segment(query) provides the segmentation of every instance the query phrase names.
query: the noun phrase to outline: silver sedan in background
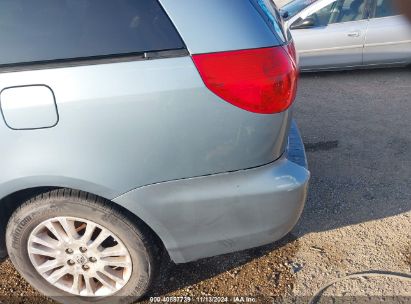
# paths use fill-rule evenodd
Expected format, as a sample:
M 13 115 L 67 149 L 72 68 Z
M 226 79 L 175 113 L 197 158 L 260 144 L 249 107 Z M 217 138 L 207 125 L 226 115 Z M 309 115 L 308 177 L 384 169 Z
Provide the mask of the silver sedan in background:
M 300 67 L 302 71 L 346 69 L 366 67 L 395 66 L 405 66 L 411 64 L 411 24 L 395 10 L 392 0 L 295 0 L 282 7 L 281 11 L 287 25 L 292 33 L 300 59 Z

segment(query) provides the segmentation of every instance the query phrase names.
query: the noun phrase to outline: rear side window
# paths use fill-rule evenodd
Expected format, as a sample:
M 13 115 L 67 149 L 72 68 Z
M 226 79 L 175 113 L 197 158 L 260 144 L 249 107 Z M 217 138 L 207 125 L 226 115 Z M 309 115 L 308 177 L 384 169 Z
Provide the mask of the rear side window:
M 300 12 L 313 3 L 317 1 L 318 0 L 295 0 L 288 3 L 281 8 L 281 10 L 288 13 L 286 19 L 287 20 L 293 17 L 298 13 Z
M 14 0 L 1 0 L 0 5 L 0 65 L 7 65 L 19 63 L 27 63 L 118 55 L 123 55 L 165 50 L 182 49 L 184 45 L 176 30 L 157 0 Z
M 375 14 L 375 18 L 379 18 L 397 15 L 399 14 L 396 10 L 395 8 L 392 0 L 376 0 Z
M 333 1 L 323 2 L 328 5 L 321 7 L 321 6 L 315 11 L 313 11 L 307 15 L 306 19 L 309 18 L 313 20 L 316 27 L 323 27 L 331 24 L 349 22 L 365 19 L 365 9 L 367 4 L 366 0 L 335 0 Z M 300 24 L 303 20 L 299 19 L 293 24 Z

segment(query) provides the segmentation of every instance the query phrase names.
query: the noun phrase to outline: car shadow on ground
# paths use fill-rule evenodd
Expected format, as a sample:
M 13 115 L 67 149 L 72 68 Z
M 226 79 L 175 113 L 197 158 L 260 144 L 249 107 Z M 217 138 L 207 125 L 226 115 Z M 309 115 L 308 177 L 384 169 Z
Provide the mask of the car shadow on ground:
M 312 175 L 308 200 L 300 221 L 288 237 L 274 244 L 246 251 L 215 257 L 181 265 L 167 264 L 159 282 L 147 296 L 161 296 L 187 287 L 230 271 L 244 265 L 251 264 L 262 257 L 270 255 L 274 267 L 292 259 L 292 252 L 298 249 L 298 238 L 308 233 L 325 231 L 397 215 L 411 210 L 411 132 L 411 121 L 408 116 L 411 111 L 411 69 L 381 69 L 344 72 L 330 72 L 306 74 L 302 75 L 294 113 L 305 143 L 310 170 Z M 248 283 L 254 281 L 253 277 L 258 277 L 259 273 L 250 268 Z M 276 269 L 280 272 L 286 270 Z

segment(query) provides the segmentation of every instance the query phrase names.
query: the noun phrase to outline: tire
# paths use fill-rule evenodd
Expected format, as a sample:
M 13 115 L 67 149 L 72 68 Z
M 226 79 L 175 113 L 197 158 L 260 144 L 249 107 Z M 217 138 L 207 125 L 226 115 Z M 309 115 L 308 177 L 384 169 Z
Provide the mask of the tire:
M 42 194 L 26 202 L 14 212 L 9 221 L 6 232 L 6 242 L 9 256 L 16 269 L 29 283 L 41 293 L 62 303 L 131 303 L 142 297 L 149 289 L 160 267 L 161 251 L 155 238 L 147 226 L 125 215 L 118 207 L 99 197 L 82 192 L 66 189 L 60 189 Z M 56 264 L 64 262 L 63 271 L 71 271 L 56 282 L 52 283 L 60 274 L 54 276 L 56 268 L 42 274 L 37 269 L 44 269 L 45 262 Z M 115 245 L 122 250 L 120 256 L 99 257 L 98 255 Z M 109 272 L 104 273 L 114 274 L 121 279 L 114 281 L 96 271 L 102 267 Z M 33 237 L 39 237 L 58 249 L 49 249 L 42 246 Z M 118 261 L 122 260 L 121 264 L 106 266 L 107 259 Z M 47 249 L 47 255 L 54 256 L 46 258 L 37 251 L 38 247 L 43 251 Z M 58 233 L 54 234 L 48 228 L 51 222 L 52 227 L 59 228 Z M 99 243 L 106 236 L 98 237 L 104 233 L 111 233 L 108 238 Z M 71 224 L 66 226 L 59 225 L 60 221 L 67 221 Z M 91 276 L 98 273 L 101 280 L 97 280 Z M 86 247 L 78 247 L 78 242 L 84 243 Z M 93 232 L 87 234 L 87 226 Z M 62 227 L 71 227 L 61 231 Z M 62 249 L 70 246 L 74 248 Z M 91 256 L 95 253 L 97 258 Z M 73 277 L 77 278 L 76 284 Z M 95 223 L 97 228 L 93 228 Z

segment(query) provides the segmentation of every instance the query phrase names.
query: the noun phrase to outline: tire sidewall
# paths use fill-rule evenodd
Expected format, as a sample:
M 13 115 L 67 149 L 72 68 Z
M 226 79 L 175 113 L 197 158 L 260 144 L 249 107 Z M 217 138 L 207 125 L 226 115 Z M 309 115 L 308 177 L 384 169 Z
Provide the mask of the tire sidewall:
M 54 199 L 35 201 L 22 207 L 12 218 L 8 225 L 6 235 L 6 242 L 9 255 L 11 260 L 16 268 L 30 284 L 42 293 L 61 302 L 70 303 L 88 303 L 92 302 L 97 303 L 126 303 L 135 298 L 139 297 L 146 292 L 151 282 L 151 263 L 150 256 L 143 241 L 144 236 L 139 231 L 136 227 L 125 218 L 112 209 L 98 206 L 80 200 L 75 202 L 70 199 L 64 198 L 62 199 Z M 128 282 L 122 289 L 112 296 L 101 298 L 75 296 L 63 291 L 47 282 L 36 270 L 30 260 L 27 249 L 29 236 L 34 229 L 43 221 L 59 216 L 76 217 L 92 221 L 104 227 L 113 233 L 122 241 L 129 251 L 132 262 L 133 268 L 131 276 Z

